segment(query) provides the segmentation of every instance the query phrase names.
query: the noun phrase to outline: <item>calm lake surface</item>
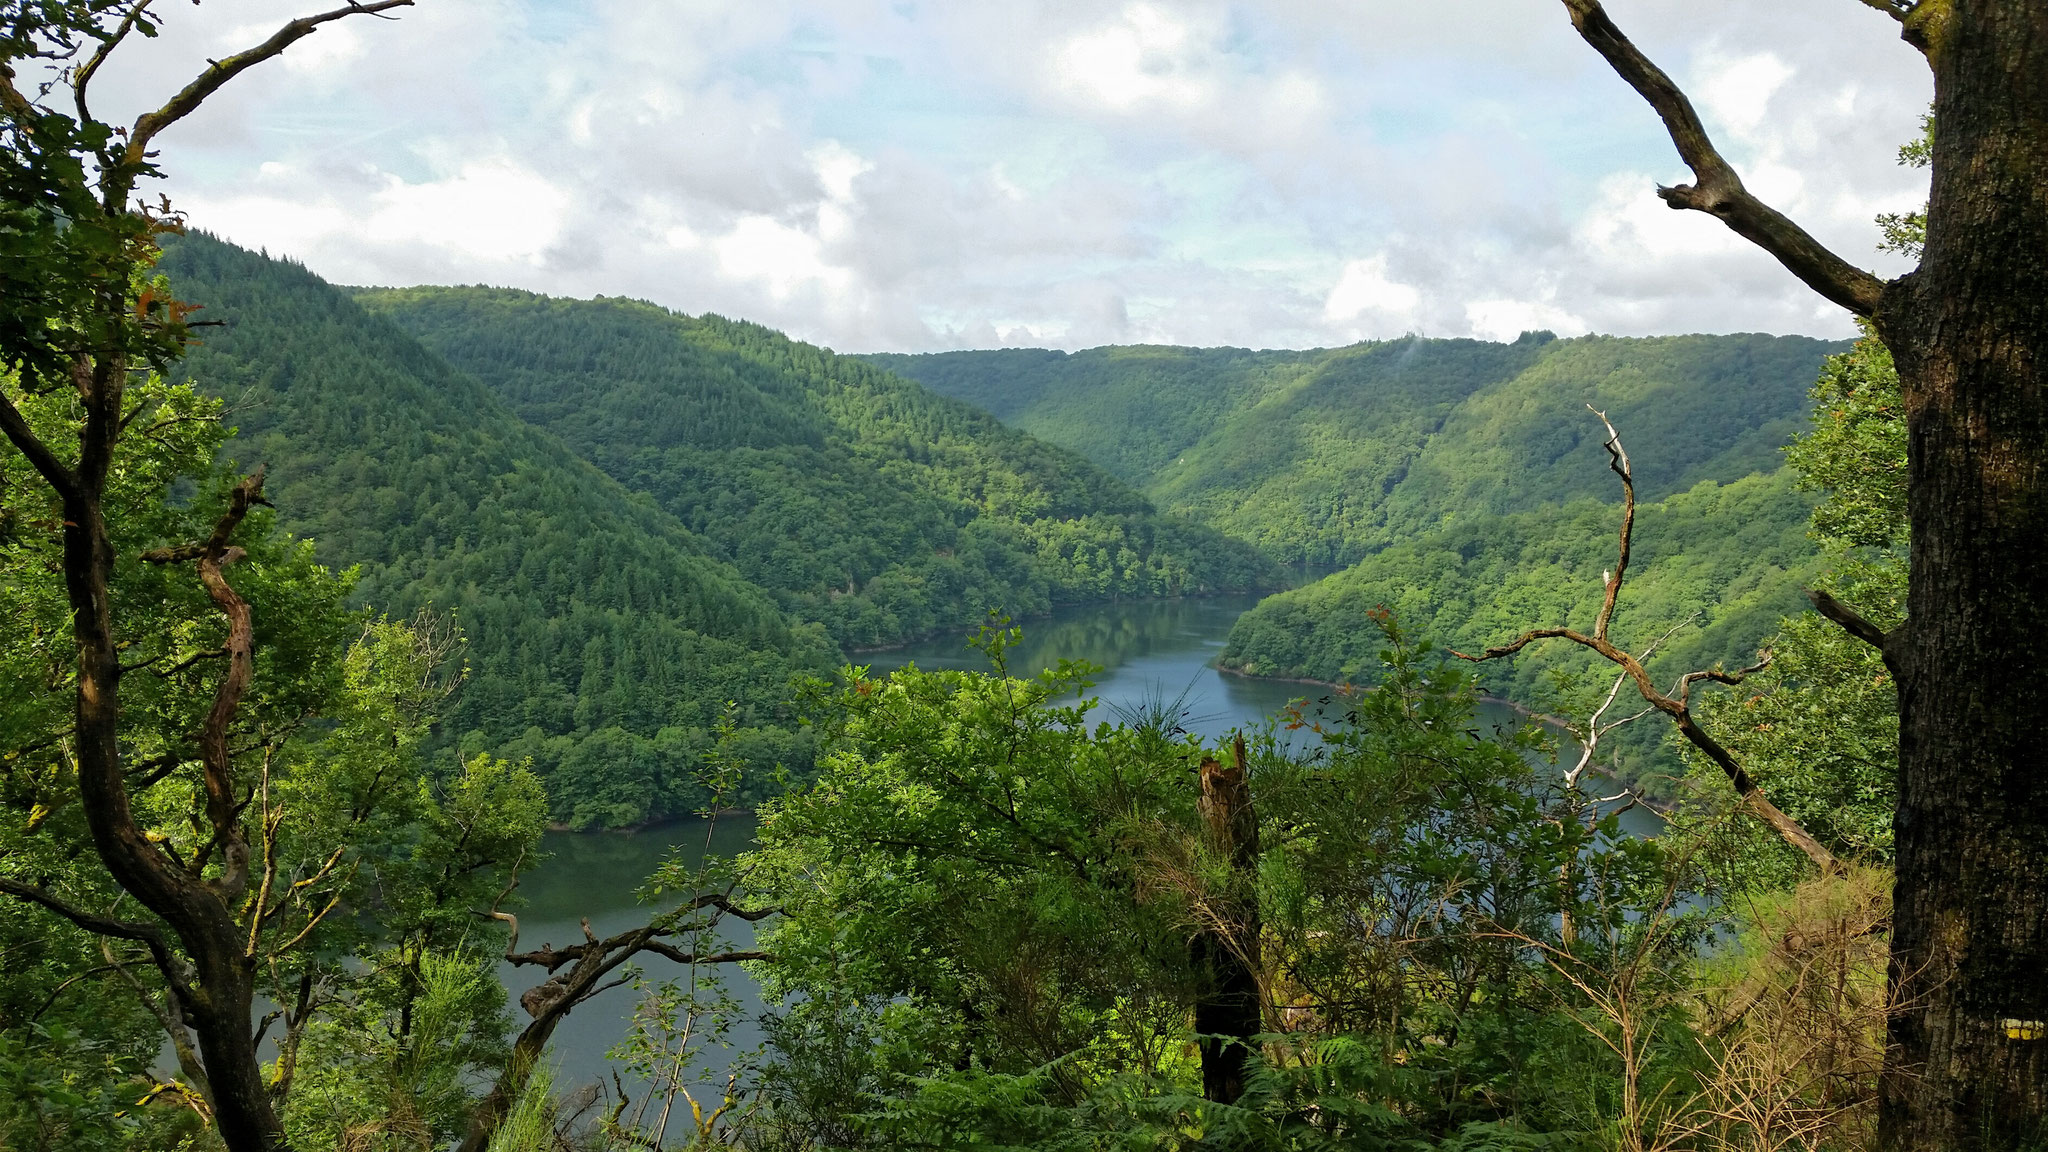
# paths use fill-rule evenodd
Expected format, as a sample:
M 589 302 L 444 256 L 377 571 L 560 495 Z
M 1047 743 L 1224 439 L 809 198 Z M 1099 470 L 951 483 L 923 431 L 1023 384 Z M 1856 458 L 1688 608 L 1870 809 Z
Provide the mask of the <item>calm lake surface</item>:
M 1024 622 L 1024 641 L 1009 652 L 1011 673 L 1023 676 L 1064 659 L 1087 661 L 1104 669 L 1089 693 L 1099 700 L 1096 717 L 1114 721 L 1117 710 L 1177 701 L 1184 728 L 1213 740 L 1240 726 L 1253 726 L 1298 698 L 1319 702 L 1327 691 L 1314 685 L 1254 680 L 1222 674 L 1212 667 L 1236 618 L 1258 600 L 1254 595 L 1190 600 L 1091 605 Z M 751 817 L 724 817 L 714 822 L 686 822 L 628 833 L 549 833 L 542 847 L 552 858 L 520 882 L 527 905 L 520 912 L 522 949 L 581 940 L 580 917 L 587 916 L 599 937 L 642 923 L 651 910 L 633 895 L 657 864 L 677 854 L 694 863 L 707 854 L 732 855 L 750 846 L 754 825 Z M 630 987 L 605 992 L 564 1019 L 553 1037 L 558 1090 L 608 1077 L 607 1051 L 625 1037 L 636 1000 Z M 914 662 L 919 668 L 988 668 L 986 658 L 966 646 L 964 635 L 856 657 L 879 675 Z M 746 1003 L 750 1018 L 736 1023 L 729 1037 L 735 1051 L 755 1047 L 762 1036 L 752 1014 L 759 1004 L 757 989 L 745 973 L 731 967 L 723 973 L 727 986 Z M 501 973 L 513 998 L 545 977 L 538 970 L 507 967 Z M 649 955 L 640 962 L 649 979 L 681 978 L 682 968 Z M 720 1085 L 730 1056 L 707 1052 L 700 1079 Z M 733 921 L 728 940 L 736 948 L 751 944 L 749 925 Z M 1640 835 L 1654 832 L 1654 817 L 1632 812 Z M 1506 708 L 1488 709 L 1488 720 L 1514 723 Z

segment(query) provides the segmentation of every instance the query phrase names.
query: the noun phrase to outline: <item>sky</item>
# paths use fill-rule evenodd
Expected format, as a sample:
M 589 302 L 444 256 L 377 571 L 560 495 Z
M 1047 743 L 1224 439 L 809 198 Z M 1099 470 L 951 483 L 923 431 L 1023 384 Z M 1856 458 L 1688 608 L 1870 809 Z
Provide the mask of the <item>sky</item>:
M 161 138 L 164 190 L 196 226 L 350 284 L 488 283 L 566 296 L 618 295 L 754 321 L 847 352 L 1127 343 L 1309 348 L 1414 334 L 1509 339 L 1526 329 L 1630 335 L 1750 331 L 1848 336 L 1853 323 L 1708 216 L 1664 208 L 1654 185 L 1690 180 L 1650 110 L 1576 37 L 1558 0 L 422 0 L 392 21 L 351 16 L 238 79 Z M 1852 0 L 1609 0 L 1614 20 L 1686 88 L 1750 187 L 1845 257 L 1888 277 L 1907 266 L 1878 251 L 1873 216 L 1922 202 L 1926 178 L 1895 161 L 1932 95 L 1925 65 L 1884 16 Z M 168 7 L 163 35 L 125 47 L 97 84 L 96 113 L 132 119 L 222 55 L 251 45 L 313 6 L 279 0 L 211 0 Z

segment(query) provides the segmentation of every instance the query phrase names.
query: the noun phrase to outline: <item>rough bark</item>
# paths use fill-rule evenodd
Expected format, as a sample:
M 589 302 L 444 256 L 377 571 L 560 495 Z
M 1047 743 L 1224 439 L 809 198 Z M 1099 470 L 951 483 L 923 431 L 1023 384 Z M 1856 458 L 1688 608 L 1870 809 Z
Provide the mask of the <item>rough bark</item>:
M 1712 211 L 1830 299 L 1873 320 L 1900 373 L 1908 431 L 1908 504 L 1912 539 L 1906 623 L 1882 634 L 1841 605 L 1818 604 L 1826 616 L 1882 648 L 1899 686 L 1901 734 L 1891 975 L 1895 1005 L 1880 1108 L 1880 1143 L 1898 1151 L 2038 1148 L 2048 1142 L 2048 810 L 2048 763 L 2038 731 L 2048 695 L 2048 414 L 2041 373 L 2048 356 L 2048 0 L 1862 0 L 1900 22 L 1902 39 L 1924 54 L 1935 78 L 1935 132 L 1926 246 L 1919 269 L 1870 293 L 1867 275 L 1813 255 L 1790 232 L 1750 227 L 1692 196 L 1665 197 L 1675 207 Z M 1675 115 L 1672 99 L 1594 0 L 1563 0 L 1585 39 L 1658 110 L 1688 165 L 1713 149 L 1695 120 Z
M 1247 1064 L 1257 1048 L 1254 1038 L 1264 1031 L 1263 994 L 1259 978 L 1261 920 L 1254 887 L 1260 854 L 1257 817 L 1250 790 L 1244 741 L 1240 735 L 1233 742 L 1233 762 L 1227 767 L 1208 757 L 1200 765 L 1200 810 L 1209 847 L 1230 863 L 1231 888 L 1216 901 L 1191 943 L 1191 957 L 1209 975 L 1209 987 L 1195 1006 L 1194 1025 L 1198 1034 L 1205 1099 L 1232 1104 L 1244 1093 Z
M 1890 1149 L 2009 1149 L 2048 1139 L 2048 1040 L 2037 1022 L 2048 1020 L 2048 766 L 2040 730 L 2048 694 L 2048 399 L 2041 390 L 2048 357 L 2048 1 L 1958 0 L 1945 8 L 1927 52 L 1935 73 L 1936 119 L 1927 246 L 1920 270 L 1893 285 L 1874 319 L 1900 370 L 1909 434 L 1909 511 L 1912 535 L 1907 620 L 1883 645 L 1900 687 L 1901 735 L 1892 974 L 1899 1002 L 1881 1107 L 1882 1141 Z

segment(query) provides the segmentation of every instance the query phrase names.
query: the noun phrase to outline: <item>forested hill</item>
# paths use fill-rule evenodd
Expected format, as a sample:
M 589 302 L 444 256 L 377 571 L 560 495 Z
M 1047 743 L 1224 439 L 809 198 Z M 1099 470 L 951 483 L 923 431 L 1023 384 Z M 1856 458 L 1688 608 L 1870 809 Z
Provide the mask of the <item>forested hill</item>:
M 1531 332 L 1513 343 L 1411 338 L 1313 352 L 1111 346 L 1077 353 L 1021 350 L 868 357 L 873 362 L 985 408 L 1013 426 L 1082 453 L 1145 491 L 1162 509 L 1258 544 L 1286 562 L 1350 563 L 1411 535 L 1471 516 L 1506 516 L 1583 497 L 1613 498 L 1588 403 L 1609 412 L 1629 443 L 1645 498 L 1656 501 L 1708 480 L 1725 483 L 1778 467 L 1777 450 L 1806 418 L 1808 390 L 1824 357 L 1846 346 L 1805 338 L 1756 335 L 1557 339 Z
M 1028 349 L 869 358 L 986 408 L 1014 426 L 1082 451 L 1145 490 L 1162 508 L 1254 542 L 1287 561 L 1348 565 L 1319 582 L 1268 598 L 1237 621 L 1221 664 L 1257 676 L 1371 683 L 1385 642 L 1371 614 L 1384 605 L 1409 635 L 1468 650 L 1502 642 L 1533 626 L 1589 623 L 1613 559 L 1620 491 L 1601 447 L 1605 431 L 1587 406 L 1607 412 L 1625 439 L 1644 504 L 1616 635 L 1637 649 L 1667 632 L 1654 671 L 1746 664 L 1783 616 L 1803 608 L 1799 590 L 1821 567 L 1817 546 L 1806 535 L 1811 501 L 1795 489 L 1779 450 L 1808 420 L 1811 387 L 1825 357 L 1847 346 L 1805 338 L 1754 335 L 1559 339 L 1533 332 L 1512 343 L 1413 338 L 1309 352 L 1112 346 L 1073 354 Z M 1488 690 L 1536 707 L 1560 707 L 1558 674 L 1588 682 L 1602 674 L 1569 645 L 1537 649 L 1484 670 Z M 1619 737 L 1636 772 L 1676 767 L 1654 747 L 1662 730 L 1640 725 Z
M 1384 639 L 1368 613 L 1385 606 L 1406 631 L 1448 647 L 1477 652 L 1533 628 L 1568 624 L 1588 631 L 1604 597 L 1605 573 L 1614 563 L 1618 511 L 1614 505 L 1583 497 L 1568 503 L 1505 515 L 1483 513 L 1403 541 L 1319 582 L 1267 598 L 1237 621 L 1221 659 L 1223 666 L 1250 674 L 1367 685 L 1376 679 Z M 1812 499 L 1796 489 L 1787 469 L 1723 484 L 1711 482 L 1639 508 L 1628 580 L 1614 623 L 1616 641 L 1636 652 L 1669 633 L 1648 666 L 1661 682 L 1693 668 L 1746 665 L 1783 618 L 1805 608 L 1801 592 L 1825 566 L 1808 532 Z M 1614 673 L 1589 653 L 1561 642 L 1483 669 L 1491 692 L 1529 704 L 1549 705 L 1553 671 L 1582 671 L 1605 687 Z M 1645 726 L 1653 740 L 1663 731 Z
M 1141 494 L 1083 459 L 875 367 L 717 317 L 693 319 L 627 300 L 565 301 L 483 288 L 350 292 L 298 267 L 194 233 L 170 245 L 161 269 L 214 322 L 179 371 L 227 400 L 240 433 L 229 449 L 245 466 L 267 465 L 270 495 L 291 531 L 315 539 L 327 564 L 361 567 L 360 601 L 399 616 L 426 607 L 455 617 L 468 638 L 471 675 L 444 723 L 446 743 L 533 761 L 546 777 L 558 818 L 578 825 L 625 825 L 693 810 L 700 796 L 691 776 L 733 701 L 733 750 L 758 767 L 809 768 L 810 744 L 788 704 L 792 679 L 829 672 L 852 649 L 973 624 L 991 607 L 1026 616 L 1059 603 L 1124 596 L 1166 596 L 1278 586 L 1275 565 L 1248 545 L 1156 513 Z
M 873 365 L 788 339 L 766 328 L 711 316 L 691 317 L 626 299 L 566 300 L 483 287 L 361 290 L 356 298 L 483 383 L 524 419 L 557 435 L 619 483 L 651 497 L 800 619 L 821 622 L 848 648 L 884 645 L 960 624 L 995 606 L 1023 616 L 1063 603 L 1119 597 L 1157 597 L 1277 586 L 1275 567 L 1253 549 L 1216 532 L 1158 515 L 1141 494 L 1072 451 L 1057 448 Z
M 469 677 L 445 725 L 463 745 L 533 759 L 546 774 L 559 817 L 579 823 L 622 824 L 690 810 L 696 799 L 688 778 L 727 700 L 738 702 L 739 743 L 754 760 L 808 762 L 785 702 L 791 676 L 826 672 L 839 657 L 821 627 L 793 622 L 768 596 L 707 550 L 679 521 L 604 475 L 551 433 L 529 426 L 485 388 L 305 269 L 193 234 L 171 245 L 162 266 L 183 298 L 204 306 L 211 327 L 180 370 L 228 401 L 240 433 L 229 449 L 244 466 L 267 465 L 269 496 L 292 531 L 314 538 L 326 563 L 361 567 L 360 596 L 370 605 L 401 616 L 423 606 L 454 615 L 468 638 Z

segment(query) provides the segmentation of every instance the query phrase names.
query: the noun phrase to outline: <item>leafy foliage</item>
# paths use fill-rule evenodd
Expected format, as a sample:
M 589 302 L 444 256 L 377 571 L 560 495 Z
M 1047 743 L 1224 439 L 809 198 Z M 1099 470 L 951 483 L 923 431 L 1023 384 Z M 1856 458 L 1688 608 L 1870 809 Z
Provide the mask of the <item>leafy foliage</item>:
M 1612 506 L 1582 499 L 1553 511 L 1479 518 L 1390 547 L 1352 568 L 1303 588 L 1270 597 L 1239 619 L 1221 658 L 1224 666 L 1253 674 L 1347 683 L 1367 683 L 1378 673 L 1369 615 L 1383 606 L 1416 631 L 1462 651 L 1480 651 L 1537 624 L 1589 627 L 1604 597 L 1603 571 L 1613 565 L 1617 512 Z M 1720 662 L 1734 668 L 1747 665 L 1822 566 L 1804 532 L 1809 504 L 1795 493 L 1791 476 L 1782 472 L 1721 485 L 1709 483 L 1656 504 L 1639 506 L 1628 592 L 1616 618 L 1616 640 L 1636 652 L 1674 631 L 1649 665 L 1660 678 Z M 1539 706 L 1556 698 L 1560 686 L 1612 679 L 1597 657 L 1560 644 L 1487 667 L 1484 685 L 1494 695 Z M 1646 724 L 1618 733 L 1612 746 L 1627 756 L 1626 775 L 1677 770 L 1677 762 L 1657 750 L 1664 733 Z
M 1772 643 L 1775 663 L 1737 697 L 1711 704 L 1707 714 L 1780 807 L 1843 855 L 1881 863 L 1890 861 L 1897 780 L 1899 727 L 1895 683 L 1878 650 L 1812 611 L 1784 619 Z M 1908 535 L 1905 499 L 1906 435 L 1900 384 L 1889 353 L 1874 335 L 1867 335 L 1849 351 L 1830 358 L 1812 392 L 1816 406 L 1813 430 L 1788 448 L 1787 458 L 1802 487 L 1825 492 L 1812 517 L 1813 533 L 1823 547 L 1828 569 L 1815 583 L 1887 631 L 1904 619 Z
M 552 784 L 556 818 L 574 824 L 624 825 L 689 812 L 698 799 L 686 773 L 730 700 L 766 755 L 798 771 L 808 768 L 808 746 L 785 704 L 791 679 L 821 672 L 833 663 L 833 646 L 818 627 L 796 624 L 676 520 L 612 482 L 555 437 L 525 424 L 491 393 L 303 269 L 194 234 L 172 246 L 163 265 L 181 292 L 225 323 L 183 362 L 188 378 L 229 399 L 241 431 L 230 452 L 269 465 L 271 496 L 292 528 L 317 540 L 321 556 L 359 565 L 358 600 L 403 617 L 428 606 L 460 621 L 474 675 L 443 719 L 438 744 L 526 759 Z
M 1085 461 L 859 360 L 789 340 L 765 327 L 708 316 L 693 318 L 627 299 L 561 300 L 507 290 L 419 288 L 358 292 L 358 301 L 390 318 L 629 489 L 648 494 L 797 618 L 822 623 L 837 642 L 853 649 L 897 643 L 971 621 L 992 608 L 1023 616 L 1075 601 L 1241 591 L 1277 582 L 1269 564 L 1235 540 L 1158 517 L 1141 497 Z
M 1511 344 L 1413 338 L 1314 352 L 1250 352 L 1234 349 L 1106 348 L 1071 354 L 1015 350 L 869 358 L 947 394 L 971 400 L 1025 431 L 1081 452 L 1148 492 L 1164 509 L 1255 543 L 1288 563 L 1348 564 L 1392 543 L 1470 516 L 1512 515 L 1587 497 L 1612 500 L 1598 441 L 1582 418 L 1585 403 L 1606 410 L 1628 437 L 1645 499 L 1660 500 L 1710 480 L 1724 483 L 1777 468 L 1776 451 L 1805 421 L 1804 393 L 1823 357 L 1840 345 L 1759 335 L 1557 339 L 1529 332 Z
M 787 910 L 767 940 L 777 959 L 761 972 L 784 1006 L 772 1025 L 764 1120 L 775 1139 L 823 1147 L 1184 1148 L 1578 1148 L 1619 1070 L 1561 1003 L 1545 949 L 1597 968 L 1615 955 L 1648 956 L 1669 977 L 1693 937 L 1667 926 L 1643 947 L 1645 916 L 1669 900 L 1665 858 L 1654 845 L 1621 837 L 1614 820 L 1542 785 L 1533 735 L 1479 730 L 1471 677 L 1387 627 L 1380 685 L 1325 716 L 1298 714 L 1288 725 L 1321 735 L 1306 748 L 1259 740 L 1252 778 L 1263 845 L 1254 894 L 1265 923 L 1262 981 L 1275 1025 L 1263 1068 L 1234 1105 L 1202 1100 L 1187 1023 L 1210 978 L 1189 941 L 1233 881 L 1205 839 L 1191 767 L 1206 749 L 1166 724 L 1089 725 L 1063 698 L 1088 672 L 1070 665 L 1018 680 L 1001 667 L 1006 634 L 989 635 L 996 673 L 901 671 L 882 681 L 854 675 L 840 697 L 846 724 L 816 784 L 770 806 L 746 868 L 762 894 Z
M 449 780 L 427 775 L 425 756 L 435 712 L 460 677 L 459 638 L 427 616 L 402 624 L 348 607 L 354 576 L 321 567 L 311 546 L 282 532 L 269 510 L 257 509 L 235 531 L 239 557 L 228 572 L 255 619 L 256 677 L 229 730 L 239 805 L 249 810 L 261 915 L 249 912 L 248 960 L 276 1011 L 262 1025 L 277 1041 L 274 1093 L 287 1099 L 296 1073 L 307 1075 L 308 1101 L 332 1098 L 339 1083 L 360 1085 L 396 1060 L 434 1083 L 413 1093 L 448 1115 L 462 1111 L 478 1065 L 489 1066 L 502 1034 L 502 993 L 488 970 L 467 996 L 470 1043 L 413 1033 L 411 1021 L 432 1022 L 438 974 L 479 962 L 470 907 L 494 898 L 539 838 L 547 801 L 525 767 L 479 759 Z M 186 568 L 144 561 L 149 549 L 205 537 L 218 519 L 234 473 L 219 460 L 227 437 L 219 402 L 153 375 L 130 386 L 131 430 L 116 460 L 105 506 L 119 558 L 111 584 L 125 669 L 121 739 L 131 759 L 130 800 L 146 836 L 173 860 L 201 860 L 218 834 L 207 819 L 194 735 L 215 700 L 226 622 Z M 0 1001 L 0 1070 L 19 1106 L 0 1114 L 9 1147 L 174 1146 L 203 1128 L 205 1083 L 175 997 L 149 954 L 129 938 L 95 936 L 27 901 L 0 899 L 0 951 L 11 963 Z M 0 610 L 18 623 L 0 637 L 0 876 L 100 916 L 143 917 L 94 857 L 70 758 L 76 659 L 57 554 L 62 514 L 16 453 L 0 458 Z M 74 418 L 68 396 L 15 394 L 12 398 L 45 435 Z M 326 1042 L 374 1025 L 388 1040 L 370 1047 Z

